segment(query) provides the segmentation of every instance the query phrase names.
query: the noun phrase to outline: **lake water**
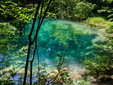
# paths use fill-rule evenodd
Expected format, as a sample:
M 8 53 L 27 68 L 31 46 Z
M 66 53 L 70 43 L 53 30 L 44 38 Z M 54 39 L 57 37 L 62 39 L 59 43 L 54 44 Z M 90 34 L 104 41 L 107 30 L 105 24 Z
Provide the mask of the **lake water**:
M 69 21 L 65 20 L 55 19 L 45 19 L 40 29 L 38 39 L 38 50 L 37 55 L 35 58 L 33 65 L 34 72 L 36 72 L 37 69 L 38 71 L 38 56 L 40 61 L 40 63 L 39 61 L 41 67 L 44 67 L 47 72 L 49 72 L 55 69 L 58 63 L 60 58 L 63 58 L 63 63 L 62 68 L 64 67 L 68 67 L 70 71 L 76 71 L 77 69 L 81 69 L 83 65 L 82 62 L 83 59 L 87 57 L 91 57 L 94 58 L 94 57 L 93 53 L 96 52 L 97 48 L 94 46 L 98 43 L 104 42 L 105 38 L 103 32 L 97 31 L 98 28 L 95 28 L 87 25 L 83 23 Z M 30 31 L 32 24 L 32 20 L 26 27 L 24 31 L 25 35 L 21 40 L 21 43 L 23 46 L 19 51 L 24 53 L 22 57 L 17 57 L 20 55 L 16 54 L 15 54 L 11 56 L 12 61 L 10 66 L 13 67 L 18 68 L 16 69 L 17 71 L 19 70 L 23 67 L 25 66 L 26 54 L 27 51 L 23 50 L 27 48 L 28 43 L 28 39 L 27 37 Z M 34 31 L 32 37 L 35 35 L 38 22 L 38 20 L 37 20 Z M 0 62 L 1 62 L 3 57 L 0 54 Z
M 97 48 L 95 45 L 98 43 L 100 43 L 104 42 L 105 38 L 103 32 L 99 30 L 98 31 L 96 30 L 100 28 L 95 28 L 87 25 L 83 23 L 69 21 L 65 20 L 55 19 L 45 19 L 40 29 L 38 39 L 38 53 L 37 53 L 39 57 L 40 61 L 40 65 L 42 66 L 49 67 L 45 69 L 48 71 L 51 71 L 51 69 L 54 69 L 57 65 L 60 58 L 63 57 L 64 59 L 64 61 L 62 67 L 67 67 L 71 69 L 69 70 L 76 70 L 77 68 L 82 66 L 82 60 L 87 57 L 92 57 L 93 59 L 93 53 L 96 52 Z M 26 29 L 25 30 L 25 34 L 28 35 L 30 31 L 32 23 L 32 20 L 31 23 L 27 25 Z M 38 20 L 37 20 L 34 32 L 33 33 L 32 38 L 35 35 L 38 22 Z M 34 68 L 37 64 L 35 63 L 37 62 L 35 58 L 34 64 Z M 27 38 L 25 42 L 29 42 L 27 40 Z

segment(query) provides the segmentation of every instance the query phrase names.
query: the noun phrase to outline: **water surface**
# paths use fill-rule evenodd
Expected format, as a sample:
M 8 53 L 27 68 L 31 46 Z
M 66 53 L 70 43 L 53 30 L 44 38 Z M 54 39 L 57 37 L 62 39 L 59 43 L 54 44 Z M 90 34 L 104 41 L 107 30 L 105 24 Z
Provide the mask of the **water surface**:
M 104 42 L 105 38 L 102 32 L 96 30 L 97 28 L 92 27 L 82 23 L 69 21 L 65 20 L 53 19 L 45 19 L 40 29 L 38 39 L 38 53 L 40 60 L 40 65 L 42 65 L 49 68 L 48 70 L 51 68 L 52 68 L 56 67 L 61 56 L 62 58 L 63 56 L 64 60 L 62 67 L 69 67 L 71 70 L 70 65 L 71 67 L 73 66 L 73 70 L 79 66 L 79 68 L 82 64 L 82 61 L 87 57 L 94 57 L 93 53 L 97 51 L 96 43 Z M 32 20 L 31 23 L 26 27 L 25 34 L 28 35 L 30 31 L 31 27 Z M 33 38 L 36 32 L 36 31 L 34 31 L 32 36 Z M 36 23 L 35 30 L 36 30 L 38 21 L 38 19 Z M 35 64 L 33 65 L 35 66 L 37 61 L 34 61 Z M 27 41 L 28 40 L 24 41 L 27 42 Z M 51 67 L 49 67 L 50 65 Z
M 45 19 L 41 27 L 39 32 L 38 41 L 37 46 L 38 44 L 38 50 L 37 55 L 35 58 L 33 66 L 34 72 L 38 71 L 38 56 L 40 61 L 40 63 L 39 61 L 41 67 L 45 68 L 46 71 L 49 72 L 55 69 L 61 57 L 64 59 L 62 67 L 67 67 L 71 70 L 76 71 L 76 70 L 81 68 L 82 66 L 82 61 L 87 57 L 94 57 L 93 53 L 97 51 L 98 50 L 96 46 L 95 46 L 97 43 L 104 42 L 105 38 L 102 32 L 96 30 L 97 28 L 92 27 L 82 23 L 69 21 L 65 20 L 55 19 Z M 24 54 L 22 55 L 24 56 L 18 57 L 19 56 L 18 54 L 10 55 L 12 62 L 10 62 L 11 65 L 9 66 L 14 67 L 18 69 L 14 69 L 18 71 L 25 66 L 25 62 L 26 58 L 28 41 L 28 35 L 30 31 L 32 24 L 32 20 L 26 27 L 24 32 L 25 34 L 25 36 L 21 38 L 21 44 L 24 46 L 22 48 L 17 50 L 18 51 Z M 35 34 L 38 22 L 38 18 L 35 27 L 35 29 L 32 36 L 33 38 Z M 1 62 L 3 57 L 0 54 L 0 62 Z M 32 55 L 32 52 L 31 53 Z

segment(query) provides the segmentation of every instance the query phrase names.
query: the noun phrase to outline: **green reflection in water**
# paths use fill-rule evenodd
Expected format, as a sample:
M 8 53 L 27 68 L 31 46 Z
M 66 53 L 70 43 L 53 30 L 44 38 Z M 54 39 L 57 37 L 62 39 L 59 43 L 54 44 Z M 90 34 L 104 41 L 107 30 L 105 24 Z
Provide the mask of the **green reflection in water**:
M 55 68 L 57 64 L 59 59 L 58 54 L 60 57 L 64 57 L 64 62 L 62 66 L 63 67 L 68 67 L 72 70 L 79 69 L 82 63 L 82 60 L 86 57 L 92 57 L 93 59 L 93 53 L 97 51 L 98 50 L 95 46 L 96 43 L 104 42 L 105 38 L 102 32 L 94 30 L 97 28 L 94 28 L 82 23 L 68 21 L 64 20 L 54 19 L 45 19 L 43 23 L 39 32 L 38 41 L 38 51 L 37 55 L 39 55 L 40 61 L 40 65 L 46 67 L 46 71 L 49 71 Z M 25 61 L 26 55 L 22 57 L 18 58 L 18 54 L 17 56 L 16 54 L 11 56 L 12 58 L 11 66 L 13 66 L 17 68 L 16 70 L 18 70 L 23 66 L 25 66 Z M 26 47 L 28 43 L 28 39 L 27 37 L 29 33 L 31 28 L 32 22 L 32 21 L 26 26 L 25 31 L 25 35 L 26 37 L 22 38 L 21 43 L 24 47 L 21 49 L 18 50 L 21 51 L 25 54 L 27 53 L 25 50 L 25 52 L 22 50 L 28 48 Z M 34 62 L 33 66 L 34 70 L 36 70 L 38 62 L 36 56 Z M 36 23 L 35 30 L 36 30 L 38 22 L 38 19 Z M 33 38 L 36 32 L 34 31 L 32 36 Z
M 94 30 L 96 29 L 85 24 L 63 20 L 55 19 L 46 19 L 43 23 L 39 32 L 38 41 L 38 52 L 40 59 L 40 63 L 44 65 L 51 65 L 56 66 L 56 65 L 58 62 L 59 58 L 57 54 L 58 54 L 63 57 L 64 57 L 64 62 L 63 66 L 68 66 L 78 64 L 76 65 L 81 64 L 81 61 L 86 57 L 93 57 L 93 53 L 98 50 L 95 46 L 95 44 L 99 42 L 103 42 L 105 37 L 103 36 L 101 32 Z M 26 30 L 25 32 L 27 36 L 30 31 L 31 25 L 31 22 L 26 28 Z M 34 30 L 32 37 L 34 37 L 35 32 Z M 35 28 L 36 30 L 37 25 L 38 24 L 36 24 Z M 38 19 L 37 22 L 35 22 L 38 23 Z

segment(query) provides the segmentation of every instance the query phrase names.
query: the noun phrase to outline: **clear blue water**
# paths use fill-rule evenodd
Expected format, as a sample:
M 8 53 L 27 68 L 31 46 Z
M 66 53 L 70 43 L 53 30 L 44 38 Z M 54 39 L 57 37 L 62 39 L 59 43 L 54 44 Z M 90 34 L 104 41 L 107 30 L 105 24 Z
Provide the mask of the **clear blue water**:
M 53 66 L 53 68 L 57 65 L 59 58 L 57 54 L 58 54 L 63 57 L 64 57 L 64 62 L 62 66 L 63 67 L 69 67 L 71 65 L 80 65 L 82 64 L 82 60 L 87 57 L 94 57 L 93 54 L 98 49 L 95 46 L 96 43 L 103 42 L 105 38 L 102 32 L 94 30 L 98 28 L 95 28 L 82 23 L 69 21 L 65 20 L 55 19 L 46 19 L 43 23 L 40 29 L 38 39 L 38 53 L 40 60 L 40 65 L 46 66 L 51 65 L 49 66 Z M 32 20 L 27 26 L 25 30 L 25 34 L 28 35 L 30 31 L 32 23 Z M 37 25 L 38 21 L 38 19 L 36 23 L 35 30 L 36 30 Z M 34 31 L 32 36 L 33 38 L 36 32 Z M 35 64 L 33 65 L 35 66 L 37 61 L 34 61 Z M 26 38 L 25 42 L 28 42 Z
M 62 67 L 68 67 L 70 71 L 81 71 L 82 67 L 83 67 L 82 60 L 83 60 L 87 57 L 90 57 L 95 58 L 93 54 L 94 53 L 99 50 L 98 49 L 96 46 L 97 43 L 104 42 L 105 40 L 105 38 L 103 32 L 99 31 L 96 30 L 99 28 L 95 28 L 87 25 L 83 23 L 69 21 L 65 20 L 55 19 L 45 19 L 40 29 L 38 37 L 38 44 L 37 42 L 38 48 L 37 48 L 38 50 L 37 55 L 34 60 L 33 67 L 33 73 L 34 71 L 33 79 L 34 81 L 32 82 L 36 82 L 37 81 L 36 76 L 36 71 L 38 71 L 38 56 L 40 61 L 40 66 L 42 70 L 41 72 L 42 74 L 50 72 L 55 69 L 59 61 L 59 56 L 64 58 L 64 61 Z M 27 25 L 24 31 L 25 36 L 21 38 L 21 43 L 20 43 L 23 47 L 20 49 L 16 49 L 18 50 L 14 52 L 19 52 L 20 54 L 20 55 L 17 53 L 16 54 L 12 54 L 7 56 L 9 60 L 5 60 L 6 56 L 4 57 L 1 53 L 0 55 L 0 59 L 1 67 L 6 67 L 6 63 L 7 64 L 12 68 L 14 67 L 16 69 L 12 69 L 14 70 L 18 73 L 21 69 L 25 67 L 26 56 L 27 52 L 28 39 L 28 35 L 30 32 L 31 27 L 32 25 L 32 21 L 30 21 Z M 16 74 L 15 76 L 11 76 L 10 79 L 10 80 L 14 80 L 15 84 L 16 85 L 18 85 L 19 81 L 19 79 L 23 76 Z M 32 38 L 35 35 L 38 22 L 38 18 L 35 25 L 35 29 L 33 32 Z M 27 79 L 27 82 L 29 82 L 29 76 Z M 32 52 L 31 53 L 32 55 Z M 22 55 L 21 54 L 22 53 Z
M 95 44 L 99 42 L 103 42 L 105 39 L 105 38 L 102 32 L 94 30 L 98 28 L 95 28 L 82 23 L 69 21 L 65 20 L 55 19 L 45 19 L 40 29 L 38 39 L 38 51 L 37 55 L 39 56 L 40 62 L 40 66 L 47 67 L 44 69 L 49 72 L 56 68 L 57 64 L 59 60 L 59 59 L 58 55 L 64 58 L 64 62 L 62 66 L 63 67 L 69 67 L 71 70 L 75 70 L 82 65 L 82 60 L 87 57 L 94 57 L 93 54 L 93 53 L 97 51 L 97 49 L 95 46 Z M 25 47 L 23 47 L 17 51 L 19 51 L 24 53 L 22 57 L 17 57 L 19 56 L 18 54 L 10 55 L 11 59 L 12 57 L 12 62 L 10 62 L 11 66 L 17 68 L 16 70 L 19 71 L 21 68 L 25 66 L 26 54 L 27 54 L 25 50 L 23 49 L 27 49 L 28 41 L 28 37 L 27 37 L 30 31 L 32 24 L 32 20 L 26 27 L 24 33 L 25 31 L 25 37 L 24 37 L 20 40 L 22 41 L 21 44 Z M 37 62 L 37 57 L 36 55 L 33 66 L 34 70 L 34 73 L 37 69 L 38 61 Z M 38 20 L 37 20 L 34 32 L 33 33 L 32 37 L 34 37 L 38 22 Z M 2 59 L 2 57 L 0 57 L 0 62 Z

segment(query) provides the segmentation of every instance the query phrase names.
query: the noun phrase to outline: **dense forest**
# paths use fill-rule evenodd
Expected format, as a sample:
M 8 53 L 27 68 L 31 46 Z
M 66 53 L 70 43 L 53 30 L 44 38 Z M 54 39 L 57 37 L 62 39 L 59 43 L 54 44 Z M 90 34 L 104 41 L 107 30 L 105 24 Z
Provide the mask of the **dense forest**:
M 0 85 L 112 85 L 113 83 L 113 6 L 113 0 L 0 0 Z M 82 67 L 76 72 L 72 71 L 69 71 L 78 65 Z M 49 68 L 48 64 L 55 64 L 50 72 L 46 72 Z M 45 63 L 46 58 L 51 59 L 51 62 Z M 74 67 L 69 64 L 74 63 Z M 35 69 L 38 71 L 32 71 Z M 45 70 L 46 66 L 48 69 Z

